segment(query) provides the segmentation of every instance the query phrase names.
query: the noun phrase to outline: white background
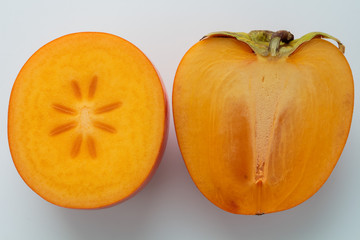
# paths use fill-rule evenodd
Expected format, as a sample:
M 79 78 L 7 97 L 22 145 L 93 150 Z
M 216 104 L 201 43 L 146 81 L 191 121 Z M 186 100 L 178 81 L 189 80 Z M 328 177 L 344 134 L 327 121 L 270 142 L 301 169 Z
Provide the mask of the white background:
M 195 187 L 185 167 L 176 140 L 171 116 L 168 145 L 160 167 L 151 181 L 138 195 L 120 205 L 100 210 L 76 210 L 61 208 L 48 203 L 30 190 L 18 175 L 10 157 L 7 140 L 7 107 L 12 84 L 25 61 L 40 47 L 50 41 L 65 34 L 82 31 L 97 31 L 108 32 L 125 38 L 140 48 L 151 59 L 164 80 L 171 104 L 172 85 L 177 66 L 185 52 L 206 33 L 222 30 L 247 32 L 254 29 L 289 30 L 297 37 L 312 31 L 322 31 L 338 37 L 346 46 L 346 56 L 352 68 L 356 87 L 355 94 L 359 93 L 360 60 L 359 1 L 318 1 L 314 0 L 290 1 L 222 0 L 190 1 L 186 0 L 170 1 L 109 1 L 101 0 L 25 1 L 0 0 L 0 180 L 0 239 L 106 239 L 210 239 L 317 239 L 360 239 L 360 184 L 359 174 L 360 138 L 359 104 L 356 98 L 352 128 L 344 151 L 330 178 L 317 194 L 299 206 L 283 212 L 260 216 L 235 215 L 225 212 L 211 204 Z

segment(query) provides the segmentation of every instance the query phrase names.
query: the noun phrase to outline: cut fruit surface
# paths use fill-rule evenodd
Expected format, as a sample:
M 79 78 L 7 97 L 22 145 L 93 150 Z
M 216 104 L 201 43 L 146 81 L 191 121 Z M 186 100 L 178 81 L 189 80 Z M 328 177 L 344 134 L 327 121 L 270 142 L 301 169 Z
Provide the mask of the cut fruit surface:
M 175 127 L 180 148 L 190 175 L 201 192 L 214 204 L 227 211 L 240 214 L 260 214 L 286 210 L 299 204 L 313 195 L 322 185 L 330 175 L 338 160 L 345 144 L 349 132 L 353 110 L 354 92 L 351 70 L 342 52 L 329 42 L 321 39 L 313 39 L 304 43 L 288 56 L 262 56 L 257 54 L 245 43 L 230 37 L 210 37 L 199 42 L 190 49 L 183 58 L 177 70 L 173 91 L 173 110 Z
M 23 180 L 37 193 L 46 200 L 60 206 L 74 208 L 97 208 L 111 205 L 130 197 L 146 183 L 158 165 L 166 143 L 168 120 L 167 102 L 165 90 L 155 68 L 143 53 L 129 42 L 119 37 L 107 33 L 85 32 L 67 35 L 50 42 L 36 52 L 26 63 L 21 70 L 14 84 L 9 104 L 8 127 L 9 144 L 14 163 Z

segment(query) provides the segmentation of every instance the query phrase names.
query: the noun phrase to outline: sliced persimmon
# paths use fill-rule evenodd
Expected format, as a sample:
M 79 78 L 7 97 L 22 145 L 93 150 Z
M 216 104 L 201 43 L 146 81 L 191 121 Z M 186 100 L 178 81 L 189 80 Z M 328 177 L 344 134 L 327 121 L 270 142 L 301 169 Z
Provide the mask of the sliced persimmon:
M 140 189 L 148 180 L 158 165 L 166 143 L 168 115 L 166 94 L 161 81 L 153 65 L 141 51 L 129 42 L 119 37 L 107 33 L 86 32 L 67 35 L 50 42 L 36 52 L 26 63 L 21 70 L 14 84 L 9 104 L 8 127 L 9 144 L 14 163 L 23 180 L 39 195 L 50 202 L 60 206 L 72 208 L 97 208 L 111 205 L 127 199 Z
M 339 41 L 340 50 L 329 42 L 318 37 L 333 37 L 322 33 L 312 33 L 298 40 L 292 40 L 290 33 L 282 32 L 255 31 L 249 34 L 222 32 L 212 34 L 192 47 L 183 58 L 177 70 L 173 91 L 173 106 L 174 120 L 178 141 L 184 160 L 193 180 L 201 192 L 214 204 L 227 211 L 240 214 L 260 214 L 286 210 L 299 204 L 313 195 L 324 183 L 331 173 L 341 154 L 350 129 L 354 99 L 354 90 L 351 70 L 342 52 L 344 48 Z

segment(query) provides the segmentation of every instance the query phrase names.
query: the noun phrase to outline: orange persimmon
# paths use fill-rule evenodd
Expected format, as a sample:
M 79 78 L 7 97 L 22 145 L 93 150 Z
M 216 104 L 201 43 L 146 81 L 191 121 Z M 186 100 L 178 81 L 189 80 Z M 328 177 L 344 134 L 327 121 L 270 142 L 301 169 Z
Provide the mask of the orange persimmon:
M 146 56 L 131 43 L 119 37 L 110 34 L 93 32 L 85 32 L 66 35 L 47 44 L 34 53 L 22 68 L 15 81 L 10 98 L 8 118 L 8 135 L 11 154 L 17 170 L 27 185 L 43 198 L 50 202 L 63 207 L 88 209 L 109 206 L 124 200 L 135 194 L 150 178 L 160 161 L 166 143 L 168 124 L 167 100 L 164 88 L 156 70 Z
M 343 54 L 344 48 L 340 41 L 324 33 L 310 33 L 295 41 L 289 32 L 252 31 L 248 34 L 244 33 L 218 32 L 207 35 L 190 49 L 183 58 L 177 70 L 173 90 L 173 110 L 175 127 L 180 148 L 188 170 L 197 187 L 212 203 L 226 211 L 239 214 L 261 214 L 285 210 L 294 207 L 312 196 L 325 182 L 334 168 L 345 145 L 350 128 L 354 101 L 354 90 L 352 74 L 348 63 Z M 339 48 L 327 41 L 320 38 L 329 38 L 338 42 Z

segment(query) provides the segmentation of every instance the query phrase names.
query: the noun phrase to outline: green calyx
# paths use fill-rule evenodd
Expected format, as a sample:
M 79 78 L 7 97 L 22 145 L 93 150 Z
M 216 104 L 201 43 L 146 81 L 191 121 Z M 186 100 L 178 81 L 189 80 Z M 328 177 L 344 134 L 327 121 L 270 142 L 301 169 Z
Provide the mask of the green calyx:
M 224 31 L 211 33 L 203 37 L 201 40 L 208 38 L 221 37 L 234 38 L 245 43 L 258 55 L 265 57 L 271 56 L 272 57 L 284 57 L 288 56 L 292 53 L 302 44 L 314 38 L 325 38 L 335 40 L 338 44 L 339 49 L 343 54 L 345 51 L 345 46 L 336 38 L 328 34 L 320 32 L 312 32 L 305 35 L 298 39 L 294 39 L 294 35 L 287 31 L 278 31 L 276 32 L 264 30 L 256 30 L 248 33 L 238 32 L 228 32 Z

